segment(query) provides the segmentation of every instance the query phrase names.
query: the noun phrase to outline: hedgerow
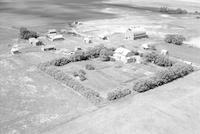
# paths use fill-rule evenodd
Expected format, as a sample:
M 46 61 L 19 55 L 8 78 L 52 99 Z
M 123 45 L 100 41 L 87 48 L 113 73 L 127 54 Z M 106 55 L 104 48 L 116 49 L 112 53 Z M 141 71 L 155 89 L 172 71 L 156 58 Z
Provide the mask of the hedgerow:
M 102 45 L 97 45 L 99 46 L 96 46 L 92 48 L 88 48 L 87 50 L 83 51 L 77 51 L 72 55 L 68 57 L 63 57 L 55 60 L 54 63 L 55 66 L 63 66 L 71 62 L 76 62 L 86 60 L 93 58 L 98 58 L 100 55 L 101 50 L 106 49 L 107 49 L 107 48 Z M 108 49 L 109 50 L 109 55 L 111 52 L 111 50 Z
M 166 84 L 172 81 L 187 75 L 192 72 L 194 71 L 193 67 L 190 65 L 182 63 L 177 63 L 170 67 L 166 69 L 167 70 L 157 72 L 154 77 L 152 77 L 136 81 L 133 87 L 133 91 L 134 90 L 138 92 L 144 92 L 152 89 L 156 87 L 160 86 L 164 84 Z
M 107 95 L 107 99 L 110 101 L 116 100 L 126 96 L 130 94 L 131 94 L 131 90 L 127 89 L 117 89 L 113 91 L 108 93 Z

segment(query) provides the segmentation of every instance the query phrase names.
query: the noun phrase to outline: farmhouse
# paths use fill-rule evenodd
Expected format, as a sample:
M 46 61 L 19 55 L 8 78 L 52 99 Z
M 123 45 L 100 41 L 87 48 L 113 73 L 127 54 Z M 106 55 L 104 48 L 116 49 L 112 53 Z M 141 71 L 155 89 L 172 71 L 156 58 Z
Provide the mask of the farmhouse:
M 143 38 L 147 38 L 148 36 L 144 28 L 138 27 L 131 27 L 129 28 L 128 28 L 125 34 L 125 38 L 127 39 L 134 40 Z
M 44 51 L 56 50 L 56 47 L 53 45 L 46 45 L 42 47 L 41 50 Z
M 132 57 L 134 54 L 129 50 L 125 48 L 119 47 L 121 48 L 117 48 L 114 53 L 113 58 L 117 61 L 122 61 L 124 63 L 128 63 L 133 62 L 133 58 Z

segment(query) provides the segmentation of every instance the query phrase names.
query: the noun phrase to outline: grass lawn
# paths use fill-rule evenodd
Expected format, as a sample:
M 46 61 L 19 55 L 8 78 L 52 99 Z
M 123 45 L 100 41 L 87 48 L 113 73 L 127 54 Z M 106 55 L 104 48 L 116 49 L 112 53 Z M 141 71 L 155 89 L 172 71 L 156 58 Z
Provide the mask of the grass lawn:
M 66 73 L 67 73 L 73 77 L 73 72 L 76 72 L 82 69 L 86 71 L 86 74 L 87 80 L 81 82 L 83 85 L 99 92 L 102 96 L 106 96 L 108 92 L 109 92 L 117 88 L 122 87 L 130 86 L 134 81 L 142 78 L 145 77 L 153 75 L 154 73 L 162 68 L 156 66 L 151 64 L 147 65 L 131 63 L 132 64 L 124 64 L 120 62 L 103 62 L 98 59 L 93 59 L 93 60 L 70 63 L 64 66 L 58 68 Z M 84 66 L 88 64 L 92 64 L 95 68 L 95 70 L 86 70 Z

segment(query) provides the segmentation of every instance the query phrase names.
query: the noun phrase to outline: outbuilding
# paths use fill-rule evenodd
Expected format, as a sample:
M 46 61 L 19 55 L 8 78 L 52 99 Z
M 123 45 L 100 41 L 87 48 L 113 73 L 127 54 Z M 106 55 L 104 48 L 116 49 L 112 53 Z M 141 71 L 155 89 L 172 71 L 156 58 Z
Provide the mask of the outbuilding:
M 40 41 L 38 39 L 34 38 L 29 38 L 29 43 L 32 45 L 37 46 L 37 43 Z
M 163 56 L 169 55 L 169 54 L 168 50 L 162 49 L 161 51 L 161 55 L 165 55 Z
M 49 29 L 48 32 L 48 34 L 57 34 L 57 30 L 55 29 Z
M 11 51 L 11 54 L 14 55 L 20 53 L 18 46 L 13 46 L 10 51 Z
M 89 37 L 85 37 L 84 40 L 85 43 L 90 44 L 92 43 L 92 41 Z
M 147 38 L 148 36 L 144 28 L 134 26 L 130 26 L 132 27 L 128 28 L 125 34 L 125 38 L 127 39 L 134 40 L 143 38 Z
M 41 50 L 43 51 L 47 51 L 56 50 L 56 49 L 55 45 L 46 45 L 42 47 Z

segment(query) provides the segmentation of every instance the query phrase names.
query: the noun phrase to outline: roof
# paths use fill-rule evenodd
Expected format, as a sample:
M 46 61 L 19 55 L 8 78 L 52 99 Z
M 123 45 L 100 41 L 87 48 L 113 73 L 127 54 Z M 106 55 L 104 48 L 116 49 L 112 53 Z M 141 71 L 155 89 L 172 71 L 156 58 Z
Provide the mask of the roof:
M 38 39 L 34 38 L 29 38 L 29 42 L 35 42 L 35 43 L 39 41 Z
M 146 34 L 146 30 L 142 27 L 136 26 L 132 26 L 128 28 L 128 31 L 130 31 L 134 33 L 135 34 Z
M 121 47 L 120 47 L 116 49 L 115 52 L 116 53 L 120 54 L 124 56 L 125 56 L 131 52 L 131 51 L 125 48 Z
M 53 35 L 49 36 L 50 38 L 54 40 L 55 39 L 64 39 L 63 35 L 59 34 L 55 34 L 57 35 Z

